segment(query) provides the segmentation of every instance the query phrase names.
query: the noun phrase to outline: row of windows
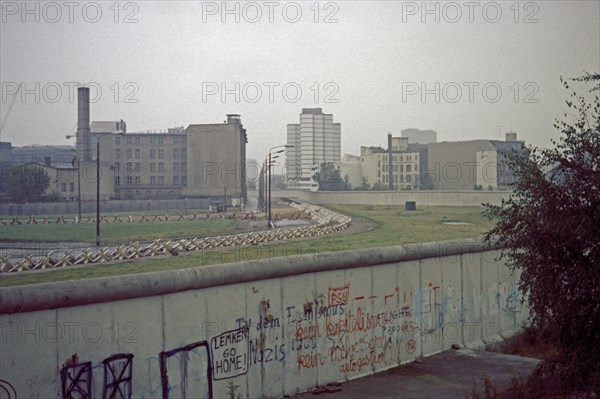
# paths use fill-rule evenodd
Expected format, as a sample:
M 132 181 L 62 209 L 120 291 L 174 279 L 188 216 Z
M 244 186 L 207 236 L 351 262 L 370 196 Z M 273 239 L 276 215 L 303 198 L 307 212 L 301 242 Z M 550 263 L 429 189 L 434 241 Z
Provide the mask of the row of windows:
M 124 141 L 128 146 L 133 144 L 138 145 L 142 144 L 142 136 L 126 136 Z M 149 137 L 144 137 L 144 142 L 148 142 L 151 144 L 157 144 L 161 145 L 164 144 L 164 136 L 151 136 Z M 173 139 L 173 144 L 186 144 L 186 136 L 174 136 Z M 115 136 L 115 145 L 121 145 L 121 136 Z
M 405 155 L 393 155 L 393 159 L 392 157 L 393 162 L 398 162 L 398 161 L 402 162 L 406 161 L 409 162 L 413 161 L 413 157 L 412 154 L 407 154 Z M 386 162 L 388 161 L 388 155 L 382 154 L 378 154 L 378 158 L 383 158 L 383 161 Z M 418 159 L 418 155 L 415 154 L 414 159 L 416 162 Z M 364 163 L 364 158 L 362 160 Z
M 401 165 L 393 164 L 393 172 L 405 172 L 403 171 L 410 172 L 417 172 L 418 170 L 418 164 L 413 165 L 409 164 L 405 166 L 405 169 L 401 163 Z M 388 164 L 384 164 L 383 167 L 383 172 L 388 172 Z M 380 166 L 382 165 L 377 165 Z
M 126 149 L 126 158 L 129 159 L 135 158 L 136 159 L 141 159 L 141 149 Z M 184 149 L 173 149 L 173 158 L 177 159 L 180 158 L 186 159 L 187 155 L 187 151 L 184 147 Z M 164 158 L 164 149 L 150 149 L 149 154 L 150 158 L 154 158 L 158 157 L 160 159 Z M 121 149 L 117 148 L 115 150 L 115 159 L 121 159 Z
M 141 162 L 127 162 L 125 170 L 127 172 L 140 172 L 141 168 Z M 164 172 L 164 162 L 155 163 L 153 162 L 148 165 L 150 165 L 150 172 Z M 172 167 L 173 172 L 187 172 L 187 164 L 184 162 L 180 163 L 173 163 L 173 169 Z M 116 161 L 115 166 L 115 171 L 120 173 L 120 163 Z
M 61 191 L 63 192 L 67 192 L 67 184 L 65 183 L 61 183 Z M 72 182 L 70 183 L 69 184 L 69 190 L 70 192 L 74 192 L 74 183 Z
M 404 182 L 408 183 L 412 183 L 413 179 L 411 175 L 407 175 L 406 178 L 404 175 L 400 175 L 398 179 L 398 176 L 393 176 L 393 182 L 396 183 L 399 181 L 402 183 Z M 386 183 L 389 181 L 387 175 L 383 175 L 383 182 Z M 418 176 L 415 176 L 414 182 L 418 182 Z
M 141 185 L 141 176 L 127 176 L 123 178 L 123 184 L 128 185 Z M 172 184 L 178 186 L 178 185 L 187 186 L 187 176 L 173 176 Z M 165 176 L 150 176 L 150 185 L 165 185 Z M 115 185 L 121 185 L 121 180 L 120 176 L 115 176 Z

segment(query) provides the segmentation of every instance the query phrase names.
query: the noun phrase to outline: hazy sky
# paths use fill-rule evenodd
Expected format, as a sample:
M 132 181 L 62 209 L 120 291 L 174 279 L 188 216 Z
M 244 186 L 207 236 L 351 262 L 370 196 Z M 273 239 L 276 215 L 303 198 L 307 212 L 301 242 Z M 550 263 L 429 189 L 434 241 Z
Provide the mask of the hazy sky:
M 74 143 L 64 137 L 75 132 L 77 117 L 76 100 L 69 97 L 75 83 L 92 84 L 92 97 L 99 87 L 102 93 L 91 105 L 91 120 L 126 120 L 129 132 L 224 121 L 226 113 L 239 113 L 248 132 L 248 157 L 262 159 L 269 147 L 286 143 L 286 124 L 297 123 L 302 107 L 320 107 L 342 125 L 342 153 L 358 154 L 359 146 L 385 144 L 388 131 L 398 135 L 403 128 L 436 129 L 439 141 L 498 137 L 512 128 L 527 142 L 541 147 L 557 136 L 552 120 L 565 111 L 564 100 L 568 94 L 561 86 L 559 76 L 573 77 L 600 70 L 600 1 L 477 2 L 342 1 L 252 2 L 151 1 L 137 2 L 28 2 L 26 11 L 21 2 L 1 1 L 0 57 L 2 141 L 11 141 L 13 145 Z M 18 83 L 28 91 L 19 93 L 7 117 Z M 229 91 L 222 99 L 222 87 Z

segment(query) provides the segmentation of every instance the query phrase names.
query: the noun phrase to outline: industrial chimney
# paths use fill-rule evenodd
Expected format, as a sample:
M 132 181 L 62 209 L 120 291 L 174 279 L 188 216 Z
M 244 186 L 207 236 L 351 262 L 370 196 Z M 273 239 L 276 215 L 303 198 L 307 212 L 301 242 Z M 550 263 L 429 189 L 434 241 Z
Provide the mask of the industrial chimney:
M 89 103 L 90 97 L 89 92 L 89 88 L 85 87 L 78 87 L 78 119 L 76 139 L 76 149 L 78 157 L 84 161 L 92 161 L 92 154 L 90 146 L 90 107 Z

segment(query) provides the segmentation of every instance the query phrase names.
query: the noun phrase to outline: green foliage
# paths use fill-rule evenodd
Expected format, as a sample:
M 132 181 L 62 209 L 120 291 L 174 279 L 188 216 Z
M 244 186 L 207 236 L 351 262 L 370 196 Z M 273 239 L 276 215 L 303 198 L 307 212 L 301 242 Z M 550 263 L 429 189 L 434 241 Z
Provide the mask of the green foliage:
M 558 354 L 543 361 L 534 374 L 538 379 L 551 378 L 560 382 L 562 391 L 600 391 L 600 102 L 597 94 L 591 104 L 573 91 L 566 105 L 577 113 L 576 120 L 571 122 L 557 120 L 554 126 L 562 132 L 559 142 L 553 142 L 554 147 L 550 149 L 527 148 L 527 157 L 510 156 L 510 164 L 518 179 L 513 188 L 513 194 L 499 206 L 486 205 L 485 215 L 498 223 L 486 236 L 487 241 L 496 241 L 505 248 L 504 256 L 510 266 L 521 271 L 520 286 L 527 297 L 534 314 L 533 323 L 540 326 L 549 325 L 558 330 L 559 340 Z M 564 87 L 570 89 L 568 81 L 563 81 Z
M 356 191 L 368 191 L 370 188 L 370 183 L 369 185 L 368 180 L 366 177 L 362 177 L 361 180 L 361 184 L 353 189 Z
M 377 183 L 374 183 L 371 189 L 373 191 L 383 191 L 388 190 L 389 186 L 380 182 L 375 182 Z
M 346 191 L 350 189 L 350 186 L 348 182 L 348 178 L 344 179 L 341 177 L 341 173 L 339 169 L 331 162 L 324 162 L 320 164 L 319 171 L 315 173 L 314 179 L 319 183 L 319 191 Z
M 9 201 L 17 203 L 36 202 L 42 200 L 44 193 L 49 185 L 49 177 L 44 169 L 40 165 L 34 164 L 27 164 L 14 167 L 7 170 L 7 176 L 4 189 L 6 197 Z
M 286 189 L 287 186 L 282 175 L 277 175 L 273 174 L 271 183 L 272 185 L 272 189 L 276 189 L 278 190 L 282 189 Z

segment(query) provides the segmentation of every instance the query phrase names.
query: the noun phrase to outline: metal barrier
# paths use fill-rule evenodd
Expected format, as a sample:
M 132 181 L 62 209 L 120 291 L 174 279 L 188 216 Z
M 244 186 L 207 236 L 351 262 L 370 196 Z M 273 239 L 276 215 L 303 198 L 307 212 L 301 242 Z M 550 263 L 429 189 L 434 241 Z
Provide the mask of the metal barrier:
M 175 241 L 168 241 L 156 240 L 150 244 L 143 245 L 138 242 L 122 245 L 115 248 L 85 249 L 78 255 L 74 255 L 74 250 L 65 251 L 63 255 L 56 256 L 52 251 L 39 259 L 34 259 L 34 255 L 30 255 L 21 260 L 12 263 L 9 256 L 3 256 L 0 260 L 0 273 L 12 273 L 32 270 L 53 269 L 78 265 L 114 262 L 169 254 L 176 255 L 180 252 L 198 251 L 222 247 L 248 245 L 255 245 L 268 242 L 325 235 L 345 229 L 351 224 L 351 218 L 324 208 L 305 203 L 292 203 L 286 204 L 297 209 L 300 215 L 305 215 L 315 223 L 309 226 L 282 228 L 257 232 L 244 233 L 221 236 L 187 239 L 182 239 Z M 131 216 L 124 221 L 118 217 L 116 222 L 134 222 Z M 63 217 L 59 217 L 55 223 L 66 223 Z M 138 222 L 149 220 L 144 216 Z M 170 220 L 166 214 L 166 220 Z M 36 223 L 34 217 L 32 223 Z M 157 215 L 155 219 L 160 219 Z

